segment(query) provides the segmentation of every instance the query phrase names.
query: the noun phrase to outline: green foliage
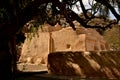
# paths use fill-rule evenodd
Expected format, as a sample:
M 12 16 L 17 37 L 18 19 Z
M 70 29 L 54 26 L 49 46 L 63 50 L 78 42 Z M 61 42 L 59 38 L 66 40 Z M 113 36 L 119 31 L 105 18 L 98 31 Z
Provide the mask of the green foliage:
M 42 23 L 38 21 L 40 20 L 32 20 L 26 24 L 23 28 L 22 31 L 23 33 L 27 33 L 27 39 L 31 40 L 33 36 L 34 37 L 39 35 L 37 33 L 39 29 L 40 28 L 44 27 L 40 24 Z

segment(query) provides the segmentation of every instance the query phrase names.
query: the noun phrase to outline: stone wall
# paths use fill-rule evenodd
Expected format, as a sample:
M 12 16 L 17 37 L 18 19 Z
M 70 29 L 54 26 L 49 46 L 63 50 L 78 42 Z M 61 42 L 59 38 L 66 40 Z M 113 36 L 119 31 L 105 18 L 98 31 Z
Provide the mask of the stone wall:
M 37 64 L 46 63 L 47 57 L 50 52 L 63 51 L 94 51 L 94 50 L 98 51 L 105 50 L 109 50 L 109 46 L 106 45 L 108 45 L 101 35 L 95 30 L 93 29 L 88 29 L 78 26 L 76 26 L 76 31 L 75 31 L 70 27 L 65 28 L 61 28 L 61 26 L 57 24 L 55 27 L 51 26 L 47 24 L 46 23 L 43 28 L 39 30 L 37 35 L 35 36 L 30 40 L 28 40 L 26 39 L 23 45 L 22 50 L 21 56 L 19 61 L 23 63 L 28 63 Z
M 26 39 L 24 43 L 22 48 L 22 52 L 20 57 L 19 62 L 31 64 L 31 63 L 34 64 L 39 64 L 47 62 L 46 61 L 49 50 L 49 46 L 48 48 L 49 44 L 49 40 L 50 38 L 49 33 L 44 32 L 42 33 L 37 34 L 40 36 L 38 37 L 36 36 L 31 39 L 33 40 Z
M 78 76 L 82 78 L 107 78 L 107 80 L 110 79 L 118 79 L 116 80 L 120 79 L 120 51 L 105 51 L 99 52 L 95 51 L 87 52 L 76 52 L 66 51 L 68 52 L 62 51 L 64 52 L 58 52 L 50 53 L 48 56 L 48 69 L 49 73 L 54 75 L 69 76 Z
M 66 28 L 64 29 L 63 29 L 59 31 L 52 32 L 51 38 L 53 39 L 53 43 L 52 41 L 53 45 L 52 43 L 54 49 L 53 50 L 52 52 L 59 51 L 85 51 L 86 50 L 85 43 L 85 34 L 77 35 L 75 30 L 74 32 L 72 28 Z
M 51 37 L 53 41 L 50 43 L 54 43 L 52 44 L 54 49 L 52 49 L 53 51 L 51 52 L 60 51 L 92 51 L 96 50 L 98 51 L 105 50 L 109 50 L 109 47 L 107 43 L 104 39 L 103 36 L 100 35 L 96 30 L 92 29 L 86 29 L 82 27 L 78 26 L 77 25 L 76 30 L 75 32 L 71 27 L 65 28 L 61 30 L 52 32 L 51 35 Z

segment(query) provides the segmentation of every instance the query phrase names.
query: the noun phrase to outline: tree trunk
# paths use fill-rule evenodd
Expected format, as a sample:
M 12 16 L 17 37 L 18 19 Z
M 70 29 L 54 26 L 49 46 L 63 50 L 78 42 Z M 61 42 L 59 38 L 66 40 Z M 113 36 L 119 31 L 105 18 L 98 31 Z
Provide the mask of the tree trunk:
M 11 64 L 12 68 L 12 73 L 13 77 L 12 75 L 13 79 L 14 80 L 15 80 L 17 69 L 17 57 L 16 44 L 16 36 L 14 34 L 10 39 L 8 45 L 9 45 L 9 49 L 10 53 L 12 56 L 11 55 L 12 59 L 12 66 Z
M 9 39 L 8 41 L 8 36 L 3 36 L 1 37 L 0 35 L 0 80 L 12 80 L 13 75 L 12 74 L 12 55 L 9 50 L 9 44 L 8 46 Z

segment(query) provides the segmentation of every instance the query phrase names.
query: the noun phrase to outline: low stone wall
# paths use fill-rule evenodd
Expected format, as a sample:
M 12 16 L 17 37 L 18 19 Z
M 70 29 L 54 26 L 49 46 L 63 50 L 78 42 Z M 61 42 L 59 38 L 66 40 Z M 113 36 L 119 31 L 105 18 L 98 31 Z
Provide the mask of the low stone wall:
M 120 51 L 105 51 L 97 52 L 93 51 L 89 52 L 74 52 L 68 51 L 70 52 L 58 52 L 50 53 L 48 56 L 48 72 L 51 74 L 57 75 L 70 76 L 79 76 L 83 78 L 95 77 L 106 78 L 115 79 L 119 79 L 120 77 Z

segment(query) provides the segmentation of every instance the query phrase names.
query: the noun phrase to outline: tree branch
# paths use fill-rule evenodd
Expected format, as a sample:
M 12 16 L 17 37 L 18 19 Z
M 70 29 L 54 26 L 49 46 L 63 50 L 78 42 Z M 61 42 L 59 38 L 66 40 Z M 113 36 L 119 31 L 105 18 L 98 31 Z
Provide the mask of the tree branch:
M 86 10 L 82 1 L 83 0 L 79 0 L 82 10 L 84 14 L 85 18 L 89 19 L 89 16 L 87 14 L 87 10 Z
M 114 7 L 111 6 L 108 2 L 108 0 L 94 0 L 102 4 L 110 9 L 110 10 L 119 22 L 120 19 L 120 16 L 116 11 L 114 8 Z

